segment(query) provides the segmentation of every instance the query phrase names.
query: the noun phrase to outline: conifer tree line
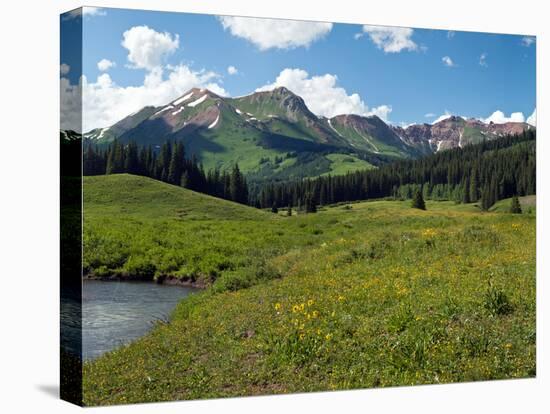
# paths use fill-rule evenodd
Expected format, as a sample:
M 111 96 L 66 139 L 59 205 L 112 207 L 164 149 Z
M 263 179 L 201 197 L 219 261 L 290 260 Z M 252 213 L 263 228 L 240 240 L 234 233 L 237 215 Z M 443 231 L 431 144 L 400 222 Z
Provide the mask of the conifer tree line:
M 116 140 L 103 150 L 88 142 L 84 147 L 83 175 L 127 173 L 145 176 L 207 194 L 260 208 L 274 209 L 292 207 L 304 212 L 316 212 L 317 206 L 343 202 L 389 197 L 400 199 L 411 199 L 420 191 L 424 199 L 441 200 L 453 200 L 458 203 L 478 202 L 481 208 L 487 210 L 497 201 L 504 198 L 534 194 L 536 190 L 536 131 L 528 130 L 521 134 L 440 152 L 420 159 L 396 161 L 371 170 L 358 171 L 339 176 L 329 176 L 293 181 L 267 183 L 257 188 L 254 194 L 249 194 L 249 185 L 236 163 L 229 172 L 212 169 L 206 172 L 195 156 L 187 157 L 183 143 L 169 141 L 154 149 L 150 146 L 139 147 L 134 141 L 125 145 Z
M 315 210 L 312 206 L 359 200 L 389 197 L 400 199 L 411 199 L 417 191 L 421 192 L 424 199 L 453 200 L 458 203 L 478 202 L 482 209 L 487 210 L 497 201 L 504 198 L 534 194 L 536 190 L 536 131 L 529 130 L 517 135 L 504 136 L 498 139 L 440 152 L 420 159 L 397 161 L 375 169 L 355 172 L 340 176 L 328 176 L 291 182 L 267 183 L 257 193 L 252 195 L 251 204 L 261 208 L 283 207 L 290 206 L 306 210 Z
M 145 176 L 193 190 L 244 204 L 248 203 L 248 184 L 236 163 L 229 172 L 212 169 L 206 172 L 195 156 L 187 158 L 183 143 L 179 141 L 175 142 L 167 141 L 159 148 L 155 150 L 150 146 L 139 147 L 136 143 L 132 141 L 125 145 L 115 139 L 106 149 L 101 149 L 90 143 L 85 146 L 84 151 L 83 171 L 84 175 L 99 175 L 121 173 L 126 173 Z

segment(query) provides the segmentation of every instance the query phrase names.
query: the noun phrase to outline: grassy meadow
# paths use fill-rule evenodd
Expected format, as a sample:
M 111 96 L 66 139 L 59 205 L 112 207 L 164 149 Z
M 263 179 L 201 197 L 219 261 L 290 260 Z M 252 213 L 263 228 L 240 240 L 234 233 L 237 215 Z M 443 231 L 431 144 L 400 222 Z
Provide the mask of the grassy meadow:
M 168 322 L 159 322 L 148 335 L 84 365 L 83 384 L 85 405 L 98 405 L 377 387 L 530 377 L 535 376 L 535 238 L 536 216 L 527 199 L 521 215 L 508 214 L 505 199 L 492 212 L 482 213 L 477 206 L 427 201 L 427 212 L 410 208 L 410 201 L 371 201 L 325 207 L 315 214 L 274 214 L 203 195 L 146 178 L 127 175 L 84 177 L 84 264 L 87 275 L 156 278 L 167 275 L 210 287 L 185 299 L 177 306 Z

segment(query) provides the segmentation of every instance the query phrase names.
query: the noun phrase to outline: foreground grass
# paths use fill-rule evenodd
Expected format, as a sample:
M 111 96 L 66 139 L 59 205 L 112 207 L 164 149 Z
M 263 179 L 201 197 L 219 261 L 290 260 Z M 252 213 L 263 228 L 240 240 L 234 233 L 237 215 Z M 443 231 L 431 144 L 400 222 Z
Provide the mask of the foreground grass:
M 163 247 L 178 245 L 164 236 L 197 233 L 197 226 L 208 225 L 208 230 L 180 246 L 207 255 L 214 246 L 234 267 L 219 271 L 213 288 L 187 298 L 176 308 L 169 323 L 158 325 L 148 336 L 84 365 L 84 402 L 91 405 L 234 396 L 527 377 L 535 375 L 535 216 L 480 212 L 474 205 L 460 206 L 444 202 L 427 202 L 428 211 L 412 210 L 407 202 L 378 201 L 331 207 L 313 215 L 279 216 L 237 206 L 235 212 L 212 219 L 218 212 L 214 201 L 202 197 L 192 209 L 206 203 L 211 216 L 200 219 L 205 212 L 187 211 L 195 220 L 179 220 L 168 206 L 154 217 L 144 205 L 111 215 L 118 232 L 152 228 L 161 229 Z M 100 204 L 88 204 L 88 225 L 99 239 L 114 230 L 100 228 L 108 217 L 98 211 Z M 252 252 L 263 258 L 260 264 L 246 256 Z M 186 191 L 182 208 L 193 200 Z

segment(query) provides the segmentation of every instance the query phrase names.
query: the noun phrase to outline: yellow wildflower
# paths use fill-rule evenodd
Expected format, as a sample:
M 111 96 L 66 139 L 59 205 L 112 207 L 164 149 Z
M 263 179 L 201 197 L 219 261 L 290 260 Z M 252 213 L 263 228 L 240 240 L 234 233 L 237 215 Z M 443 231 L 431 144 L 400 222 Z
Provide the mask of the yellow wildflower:
M 276 303 L 274 306 L 275 308 L 275 310 L 279 310 L 281 309 L 281 305 L 280 303 Z
M 314 310 L 312 314 L 313 318 L 317 318 L 319 314 L 320 313 L 316 310 Z
M 294 305 L 292 309 L 293 313 L 297 313 L 300 309 L 301 308 L 297 305 Z
M 327 341 L 331 340 L 332 336 L 333 335 L 329 333 L 327 334 L 326 334 L 325 338 Z
M 437 234 L 436 230 L 435 230 L 431 228 L 427 228 L 429 229 L 425 229 L 422 233 L 423 237 L 425 237 L 429 238 L 433 237 Z
M 309 299 L 307 303 L 308 306 L 312 306 L 314 304 L 314 300 L 310 299 Z

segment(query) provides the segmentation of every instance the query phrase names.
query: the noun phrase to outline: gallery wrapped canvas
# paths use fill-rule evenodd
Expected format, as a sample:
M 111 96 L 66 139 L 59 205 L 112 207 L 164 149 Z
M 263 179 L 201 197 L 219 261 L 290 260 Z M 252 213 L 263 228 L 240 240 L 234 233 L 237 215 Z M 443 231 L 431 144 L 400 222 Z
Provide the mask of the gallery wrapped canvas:
M 305 21 L 85 7 L 61 14 L 60 108 L 61 204 L 61 398 L 76 404 L 90 406 L 535 377 L 536 373 L 536 133 L 535 36 L 496 34 Z

